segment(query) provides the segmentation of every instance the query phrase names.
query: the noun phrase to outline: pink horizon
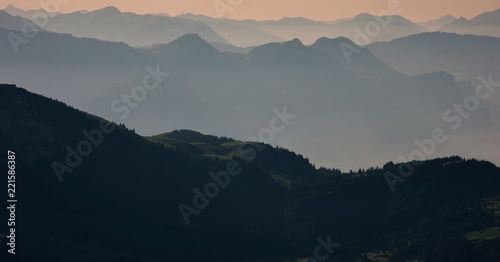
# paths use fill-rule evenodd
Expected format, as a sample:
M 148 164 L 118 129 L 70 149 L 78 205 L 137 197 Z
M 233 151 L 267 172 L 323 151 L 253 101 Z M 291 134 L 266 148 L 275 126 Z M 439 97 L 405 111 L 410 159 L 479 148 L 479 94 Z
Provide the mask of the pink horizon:
M 10 4 L 24 10 L 31 10 L 43 8 L 45 3 L 59 3 L 57 12 L 66 13 L 84 10 L 92 11 L 113 5 L 123 12 L 131 12 L 139 14 L 164 13 L 174 16 L 185 13 L 199 14 L 217 18 L 222 13 L 215 10 L 214 3 L 220 3 L 231 8 L 223 12 L 223 16 L 230 19 L 278 20 L 285 17 L 302 17 L 319 21 L 329 21 L 352 17 L 361 13 L 378 13 L 391 10 L 390 5 L 397 6 L 399 11 L 392 15 L 400 15 L 415 22 L 423 22 L 437 19 L 446 15 L 451 15 L 458 18 L 463 17 L 470 19 L 482 13 L 500 9 L 500 1 L 485 1 L 480 4 L 462 0 L 441 0 L 437 3 L 431 0 L 372 0 L 368 1 L 362 0 L 338 0 L 334 2 L 330 0 L 313 0 L 306 2 L 299 0 L 201 0 L 185 0 L 181 1 L 173 0 L 144 0 L 140 3 L 129 3 L 132 1 L 110 0 L 90 0 L 86 1 L 64 0 L 42 0 L 38 1 L 26 0 L 14 1 L 0 0 L 0 6 L 4 9 Z M 232 7 L 230 3 L 236 3 Z M 363 4 L 353 4 L 358 2 Z

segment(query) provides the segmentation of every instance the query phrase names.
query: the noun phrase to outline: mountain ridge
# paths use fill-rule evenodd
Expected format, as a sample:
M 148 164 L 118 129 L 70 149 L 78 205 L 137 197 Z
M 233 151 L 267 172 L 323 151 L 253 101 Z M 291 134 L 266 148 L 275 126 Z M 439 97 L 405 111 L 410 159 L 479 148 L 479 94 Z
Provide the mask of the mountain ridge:
M 72 108 L 60 102 L 31 93 L 14 85 L 0 85 L 0 141 L 16 154 L 18 195 L 23 207 L 18 210 L 24 226 L 16 230 L 18 243 L 26 252 L 19 253 L 17 261 L 32 261 L 30 254 L 37 253 L 37 259 L 62 261 L 71 253 L 75 262 L 86 261 L 92 257 L 104 260 L 147 260 L 178 259 L 184 261 L 205 261 L 210 260 L 239 261 L 243 258 L 253 261 L 297 260 L 309 256 L 317 245 L 318 236 L 326 238 L 324 231 L 331 235 L 330 239 L 341 243 L 332 256 L 343 261 L 354 261 L 376 251 L 385 253 L 388 258 L 403 260 L 422 256 L 431 259 L 459 255 L 458 261 L 468 261 L 472 258 L 495 259 L 499 256 L 493 251 L 500 238 L 500 234 L 484 237 L 477 232 L 492 231 L 496 226 L 494 208 L 487 206 L 499 202 L 500 168 L 488 162 L 463 159 L 455 156 L 419 162 L 385 164 L 383 168 L 373 168 L 345 173 L 332 169 L 313 167 L 307 159 L 290 151 L 263 144 L 228 140 L 211 141 L 212 145 L 182 141 L 162 140 L 161 136 L 150 141 L 122 125 L 106 122 L 114 130 L 102 136 L 102 142 L 95 144 L 91 153 L 83 157 L 80 165 L 73 166 L 73 172 L 65 174 L 61 184 L 52 167 L 55 160 L 64 165 L 68 147 L 75 147 L 85 138 L 83 130 L 95 132 L 103 119 Z M 241 168 L 241 174 L 231 177 L 228 185 L 197 214 L 190 217 L 191 223 L 186 226 L 178 207 L 180 202 L 192 205 L 193 189 L 214 182 L 212 173 L 225 170 L 226 164 L 237 162 Z M 399 169 L 410 164 L 418 166 L 408 179 L 396 184 L 395 193 L 390 192 L 385 177 L 388 173 L 399 174 Z M 228 149 L 238 151 L 236 143 L 243 143 L 245 151 L 253 147 L 257 155 L 251 161 L 246 154 L 225 156 Z M 188 131 L 184 135 L 200 136 L 192 141 L 206 140 L 214 137 Z M 135 242 L 123 242 L 123 230 L 134 236 Z M 175 243 L 175 248 L 164 249 L 165 243 Z M 49 247 L 56 245 L 61 252 L 51 252 Z M 441 247 L 436 251 L 428 251 L 433 246 Z M 446 212 L 449 216 L 434 216 Z M 44 221 L 44 227 L 35 226 Z M 215 153 L 212 157 L 203 152 Z
M 452 33 L 463 34 L 470 34 L 488 36 L 496 37 L 500 37 L 500 30 L 497 29 L 500 27 L 500 9 L 497 10 L 486 12 L 474 17 L 469 20 L 462 17 L 448 24 L 441 27 L 440 31 Z
M 229 44 L 229 42 L 214 31 L 213 29 L 201 22 L 180 18 L 150 15 L 139 15 L 132 13 L 126 13 L 122 12 L 115 7 L 111 6 L 85 13 L 77 12 L 62 14 L 52 17 L 44 27 L 47 30 L 59 33 L 67 33 L 72 34 L 78 37 L 87 37 L 96 38 L 102 40 L 123 42 L 136 47 L 170 42 L 179 37 L 187 33 L 197 33 L 210 42 L 218 42 Z M 87 25 L 84 27 L 80 26 L 83 24 Z

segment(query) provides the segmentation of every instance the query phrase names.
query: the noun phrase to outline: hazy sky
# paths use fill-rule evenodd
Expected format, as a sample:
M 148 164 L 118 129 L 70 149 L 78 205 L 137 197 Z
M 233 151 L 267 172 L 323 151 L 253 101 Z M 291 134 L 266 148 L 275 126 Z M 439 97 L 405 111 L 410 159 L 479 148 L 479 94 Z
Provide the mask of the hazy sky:
M 130 0 L 20 0 L 14 1 L 0 0 L 0 9 L 10 4 L 23 9 L 39 9 L 43 3 L 60 2 L 60 12 L 70 12 L 78 10 L 94 10 L 109 6 L 116 6 L 122 11 L 141 13 L 165 13 L 173 15 L 184 13 L 204 14 L 210 16 L 218 16 L 214 6 L 214 2 L 233 4 L 233 9 L 224 13 L 224 17 L 236 19 L 245 19 L 249 18 L 259 20 L 301 16 L 317 20 L 332 20 L 350 17 L 363 12 L 378 12 L 382 10 L 387 10 L 389 2 L 399 2 L 403 9 L 399 14 L 417 22 L 434 19 L 449 14 L 459 17 L 471 18 L 483 12 L 500 9 L 500 0 L 139 0 L 134 1 Z

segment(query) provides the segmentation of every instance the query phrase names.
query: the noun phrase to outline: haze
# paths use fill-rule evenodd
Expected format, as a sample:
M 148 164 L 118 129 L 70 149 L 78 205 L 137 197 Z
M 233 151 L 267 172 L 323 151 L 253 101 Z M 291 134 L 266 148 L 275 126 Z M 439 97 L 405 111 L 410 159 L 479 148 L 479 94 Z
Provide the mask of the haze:
M 311 1 L 295 0 L 276 0 L 270 1 L 262 0 L 242 1 L 232 11 L 224 13 L 225 17 L 233 19 L 253 19 L 257 20 L 278 19 L 285 17 L 303 17 L 315 20 L 335 20 L 354 16 L 360 13 L 380 12 L 387 9 L 387 5 L 392 1 L 386 0 L 315 0 Z M 213 17 L 218 16 L 212 0 L 166 0 L 162 1 L 156 0 L 132 1 L 106 0 L 73 1 L 69 0 L 60 1 L 68 4 L 62 4 L 59 11 L 64 13 L 82 10 L 94 10 L 109 6 L 117 6 L 121 11 L 141 14 L 148 13 L 163 13 L 174 15 L 185 13 L 202 14 Z M 470 18 L 487 11 L 491 11 L 500 8 L 500 1 L 483 1 L 479 4 L 473 1 L 442 0 L 438 1 L 424 0 L 417 1 L 407 0 L 393 0 L 400 3 L 403 9 L 400 14 L 413 21 L 418 22 L 435 19 L 447 15 Z M 25 10 L 34 9 L 40 9 L 43 2 L 51 1 L 31 1 L 27 0 L 15 1 L 0 0 L 0 8 L 5 8 L 9 3 Z M 221 0 L 224 4 L 229 2 Z

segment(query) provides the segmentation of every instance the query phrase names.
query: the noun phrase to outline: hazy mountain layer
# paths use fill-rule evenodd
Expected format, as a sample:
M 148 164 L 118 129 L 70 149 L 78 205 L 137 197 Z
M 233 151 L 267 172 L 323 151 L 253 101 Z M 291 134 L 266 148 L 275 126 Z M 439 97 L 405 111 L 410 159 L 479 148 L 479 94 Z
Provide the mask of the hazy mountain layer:
M 470 118 L 462 119 L 459 130 L 450 129 L 455 120 L 446 122 L 442 115 L 456 104 L 463 103 L 464 98 L 460 88 L 453 82 L 453 77 L 444 73 L 436 73 L 415 77 L 406 77 L 385 66 L 367 50 L 355 45 L 347 39 L 323 40 L 309 47 L 296 40 L 284 43 L 273 43 L 254 48 L 248 55 L 219 52 L 197 35 L 186 35 L 171 43 L 146 50 L 135 50 L 125 45 L 50 33 L 39 33 L 34 39 L 20 46 L 21 53 L 15 55 L 7 38 L 2 39 L 1 77 L 6 82 L 23 84 L 36 92 L 65 101 L 80 108 L 118 122 L 123 122 L 142 134 L 151 135 L 175 129 L 186 128 L 245 140 L 266 141 L 275 145 L 282 145 L 311 157 L 313 163 L 345 169 L 382 165 L 389 160 L 397 160 L 400 156 L 407 159 L 413 150 L 420 150 L 413 140 L 430 138 L 434 128 L 443 128 L 450 139 L 463 135 L 463 139 L 455 139 L 453 144 L 441 144 L 425 158 L 458 153 L 467 156 L 476 156 L 485 146 L 495 146 L 490 141 L 476 137 L 494 137 L 497 131 L 497 106 L 490 107 L 486 101 Z M 138 105 L 125 103 L 125 99 L 137 85 L 141 85 L 146 75 L 150 84 L 160 79 L 158 88 L 147 92 Z M 296 115 L 285 128 L 271 135 L 262 133 L 276 115 L 276 111 Z M 470 141 L 476 141 L 476 146 L 470 146 Z M 447 117 L 454 117 L 455 111 Z
M 450 15 L 447 15 L 434 20 L 429 21 L 421 23 L 419 24 L 422 26 L 426 28 L 430 31 L 437 31 L 442 27 L 455 21 L 458 19 Z
M 89 37 L 108 41 L 123 42 L 133 46 L 143 46 L 161 43 L 167 43 L 187 33 L 196 33 L 208 41 L 228 44 L 228 42 L 211 28 L 203 23 L 187 19 L 150 15 L 139 15 L 131 13 L 123 13 L 112 6 L 102 9 L 86 13 L 77 12 L 66 14 L 61 14 L 49 19 L 47 24 L 42 27 L 53 32 L 71 34 L 78 37 Z
M 486 12 L 475 17 L 469 20 L 462 17 L 456 20 L 449 24 L 445 25 L 439 29 L 440 31 L 461 34 L 470 34 L 487 36 L 500 37 L 500 9 L 490 12 Z
M 498 69 L 500 66 L 500 54 L 497 50 L 500 43 L 500 38 L 470 35 L 461 35 L 437 32 L 435 33 L 427 33 L 410 36 L 383 43 L 375 43 L 368 46 L 369 50 L 382 61 L 389 66 L 407 75 L 416 75 L 440 71 L 444 71 L 454 76 L 457 81 L 469 80 L 473 80 L 480 76 L 485 76 L 492 74 L 497 77 L 500 77 Z

